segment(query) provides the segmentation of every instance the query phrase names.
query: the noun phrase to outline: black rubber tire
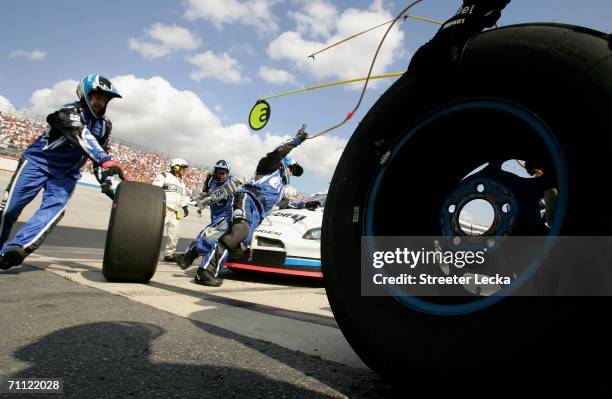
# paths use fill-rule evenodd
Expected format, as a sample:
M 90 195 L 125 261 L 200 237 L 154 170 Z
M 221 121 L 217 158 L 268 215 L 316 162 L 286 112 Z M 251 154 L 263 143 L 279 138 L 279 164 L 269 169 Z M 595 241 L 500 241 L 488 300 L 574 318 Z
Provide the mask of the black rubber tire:
M 106 279 L 110 281 L 135 282 L 146 283 L 152 278 L 156 270 L 162 241 L 165 217 L 165 194 L 160 187 L 138 182 L 126 181 L 120 183 L 116 190 L 110 217 L 106 240 L 102 272 Z
M 607 342 L 607 330 L 599 327 L 601 315 L 609 314 L 610 298 L 511 297 L 483 310 L 464 315 L 438 316 L 413 310 L 391 297 L 367 297 L 361 295 L 359 269 L 364 221 L 364 204 L 382 156 L 407 130 L 431 111 L 445 104 L 467 98 L 494 97 L 518 103 L 538 115 L 556 134 L 568 167 L 570 189 L 567 214 L 562 230 L 562 235 L 612 235 L 612 213 L 603 211 L 593 219 L 593 188 L 601 185 L 601 176 L 609 176 L 612 154 L 612 54 L 609 35 L 576 26 L 553 24 L 526 24 L 505 27 L 478 35 L 466 47 L 458 73 L 450 78 L 438 75 L 435 81 L 405 74 L 382 96 L 363 119 L 347 145 L 335 171 L 326 202 L 322 231 L 322 265 L 327 295 L 336 320 L 350 344 L 368 366 L 394 385 L 414 390 L 436 380 L 429 388 L 478 389 L 488 382 L 504 386 L 520 384 L 526 376 L 543 382 L 543 374 L 555 376 L 576 373 L 599 385 L 597 363 L 608 358 L 612 351 Z M 400 214 L 410 206 L 419 206 L 412 198 L 418 196 L 419 185 L 407 168 L 405 178 L 397 182 L 397 197 L 388 199 L 386 206 Z M 415 217 L 414 223 L 395 223 L 391 219 L 385 235 L 440 235 L 433 230 L 430 214 Z M 414 154 L 427 170 L 438 155 L 443 157 L 449 150 L 441 143 L 429 153 Z M 436 197 L 436 192 L 427 192 L 425 201 Z M 563 382 L 583 382 L 571 377 Z M 461 137 L 461 131 L 453 131 L 453 135 Z

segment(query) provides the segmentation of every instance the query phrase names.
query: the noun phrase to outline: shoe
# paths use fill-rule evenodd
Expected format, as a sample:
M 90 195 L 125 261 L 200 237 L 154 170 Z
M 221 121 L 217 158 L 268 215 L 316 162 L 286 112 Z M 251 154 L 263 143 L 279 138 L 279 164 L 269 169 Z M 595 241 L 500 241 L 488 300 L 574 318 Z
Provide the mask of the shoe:
M 163 259 L 164 262 L 176 262 L 176 257 L 173 255 L 165 255 Z
M 192 265 L 194 260 L 198 257 L 198 255 L 194 248 L 190 248 L 184 253 L 174 253 L 175 260 L 178 265 L 182 270 L 186 270 Z
M 18 266 L 22 263 L 26 256 L 25 251 L 19 247 L 15 247 L 10 249 L 3 254 L 0 255 L 0 270 L 7 270 L 14 266 Z
M 221 286 L 223 283 L 223 279 L 215 276 L 209 271 L 203 268 L 198 268 L 195 278 L 194 282 L 197 284 L 206 286 L 217 287 Z

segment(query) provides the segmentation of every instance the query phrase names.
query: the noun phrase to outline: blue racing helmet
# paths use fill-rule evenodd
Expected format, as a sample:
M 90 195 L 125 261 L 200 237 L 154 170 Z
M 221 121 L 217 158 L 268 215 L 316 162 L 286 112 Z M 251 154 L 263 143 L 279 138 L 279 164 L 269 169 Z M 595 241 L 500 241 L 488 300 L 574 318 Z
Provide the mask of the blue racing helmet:
M 230 167 L 228 162 L 224 160 L 221 160 L 217 161 L 214 167 L 214 171 L 216 172 L 218 170 L 222 169 L 227 171 L 227 172 L 229 176 L 230 171 Z
M 103 111 L 101 116 L 95 112 L 90 102 L 90 93 L 94 91 L 100 92 L 106 94 L 111 99 L 116 97 L 120 98 L 122 97 L 117 90 L 108 79 L 100 75 L 85 75 L 78 84 L 76 93 L 83 106 L 87 105 L 88 109 L 96 118 L 101 117 L 104 113 Z
M 287 156 L 283 158 L 282 173 L 287 185 L 290 181 L 289 177 L 288 170 L 290 170 L 292 175 L 298 177 L 302 175 L 304 171 L 302 166 L 297 163 L 298 162 Z

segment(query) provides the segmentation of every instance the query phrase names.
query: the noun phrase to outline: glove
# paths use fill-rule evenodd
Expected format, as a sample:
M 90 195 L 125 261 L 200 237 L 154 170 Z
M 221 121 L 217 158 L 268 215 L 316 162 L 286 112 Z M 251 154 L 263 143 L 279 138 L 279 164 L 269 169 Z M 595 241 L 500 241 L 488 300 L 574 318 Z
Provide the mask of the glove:
M 296 136 L 300 141 L 300 143 L 306 140 L 308 136 L 308 135 L 305 131 L 305 129 L 306 125 L 303 125 L 302 128 L 299 129 L 296 135 Z
M 442 27 L 441 31 L 447 30 L 449 28 L 454 25 L 459 26 L 463 25 L 476 27 L 477 31 L 475 32 L 470 32 L 470 34 L 480 33 L 484 28 L 493 27 L 501 16 L 501 11 L 509 4 L 511 0 L 464 0 L 463 4 L 455 16 L 449 19 Z M 459 20 L 464 19 L 466 20 L 462 25 Z M 457 24 L 450 24 L 447 22 L 454 22 L 457 21 Z
M 112 160 L 108 160 L 100 165 L 102 169 L 102 180 L 104 180 L 110 177 L 111 176 L 118 175 L 120 179 L 125 180 L 125 178 L 123 172 L 118 163 Z
M 109 184 L 102 184 L 101 187 L 101 192 L 108 196 L 111 200 L 114 200 L 114 191 L 112 190 L 112 186 Z
M 183 213 L 184 217 L 187 217 L 189 214 L 188 206 L 184 206 L 182 209 L 183 209 Z
M 304 204 L 304 207 L 309 210 L 316 210 L 320 205 L 319 201 L 309 201 Z
M 438 31 L 434 38 L 420 48 L 413 56 L 408 69 L 409 72 L 437 72 L 454 66 L 459 59 L 462 49 L 470 38 L 485 28 L 494 26 L 501 16 L 501 12 L 511 0 L 464 0 L 463 5 L 459 10 L 456 15 L 446 21 Z

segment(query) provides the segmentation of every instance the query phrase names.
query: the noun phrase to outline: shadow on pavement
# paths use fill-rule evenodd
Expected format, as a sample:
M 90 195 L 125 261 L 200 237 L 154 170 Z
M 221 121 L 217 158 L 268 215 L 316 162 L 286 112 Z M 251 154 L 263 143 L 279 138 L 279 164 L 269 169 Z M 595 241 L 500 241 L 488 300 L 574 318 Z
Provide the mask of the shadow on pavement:
M 22 349 L 17 354 L 19 358 L 33 363 L 29 370 L 12 377 L 56 377 L 67 376 L 66 371 L 73 370 L 79 392 L 101 385 L 115 396 L 121 391 L 123 397 L 133 393 L 140 396 L 140 389 L 148 389 L 149 379 L 153 381 L 151 390 L 142 392 L 164 393 L 164 373 L 176 374 L 178 379 L 171 388 L 178 394 L 183 384 L 204 386 L 192 396 L 207 397 L 221 396 L 221 391 L 204 392 L 206 388 L 218 388 L 241 397 L 238 387 L 268 383 L 265 377 L 246 371 L 221 367 L 217 364 L 199 367 L 184 365 L 151 365 L 147 359 L 149 343 L 164 332 L 155 326 L 126 323 L 100 323 L 61 330 L 42 339 L 38 344 Z M 249 337 L 220 327 L 190 318 L 189 321 L 199 329 L 216 337 L 234 341 L 246 350 L 251 350 L 290 368 L 309 379 L 320 382 L 336 391 L 351 397 L 384 397 L 389 395 L 389 387 L 370 371 L 354 368 L 284 348 L 276 344 Z M 149 283 L 154 286 L 184 294 L 188 294 L 201 299 L 272 315 L 337 328 L 333 318 L 286 310 L 214 296 L 202 291 L 193 292 L 174 287 L 166 287 L 160 284 Z M 275 389 L 267 393 L 266 397 L 304 397 L 321 396 L 316 392 L 303 391 L 292 385 L 285 386 L 277 381 L 271 381 Z M 98 269 L 75 262 L 62 262 L 62 266 L 72 267 L 91 281 L 106 281 Z M 148 368 L 146 381 L 139 381 L 136 376 Z M 201 350 L 207 350 L 207 342 L 192 342 Z M 209 374 L 225 376 L 222 381 L 211 381 Z M 257 364 L 249 363 L 246 355 L 245 368 L 258 368 Z M 200 356 L 205 360 L 209 358 L 207 354 Z M 202 319 L 212 315 L 204 313 Z M 37 262 L 41 267 L 45 262 Z M 253 397 L 250 391 L 246 396 Z M 189 391 L 184 396 L 189 397 Z
M 199 364 L 154 362 L 151 344 L 166 331 L 152 324 L 129 322 L 100 322 L 66 328 L 52 333 L 32 344 L 19 349 L 15 353 L 16 358 L 30 364 L 28 368 L 11 376 L 15 378 L 64 378 L 64 396 L 69 397 L 192 397 L 196 398 L 259 397 L 300 397 L 329 396 L 319 392 L 267 377 L 249 370 L 202 363 L 207 360 L 198 360 Z
M 308 377 L 315 379 L 350 398 L 383 398 L 397 395 L 392 389 L 370 370 L 354 368 L 323 359 L 317 356 L 313 356 L 287 349 L 273 343 L 251 338 L 198 320 L 190 319 L 193 324 L 209 334 L 230 339 L 255 350 L 302 373 Z

